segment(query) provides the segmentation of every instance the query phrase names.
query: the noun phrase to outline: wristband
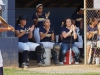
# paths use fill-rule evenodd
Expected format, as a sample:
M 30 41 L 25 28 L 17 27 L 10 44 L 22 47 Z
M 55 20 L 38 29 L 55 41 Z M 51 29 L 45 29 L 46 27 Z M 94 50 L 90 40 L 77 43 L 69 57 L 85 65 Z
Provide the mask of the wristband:
M 68 31 L 71 33 L 72 31 L 73 30 Z

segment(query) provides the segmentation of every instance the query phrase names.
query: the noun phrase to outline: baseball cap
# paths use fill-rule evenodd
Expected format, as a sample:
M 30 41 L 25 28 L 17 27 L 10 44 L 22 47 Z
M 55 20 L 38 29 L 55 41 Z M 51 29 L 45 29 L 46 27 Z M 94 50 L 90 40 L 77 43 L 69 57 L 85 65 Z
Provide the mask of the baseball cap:
M 18 20 L 28 20 L 25 15 L 20 15 L 22 16 L 19 16 Z
M 5 5 L 2 0 L 0 0 L 0 5 Z

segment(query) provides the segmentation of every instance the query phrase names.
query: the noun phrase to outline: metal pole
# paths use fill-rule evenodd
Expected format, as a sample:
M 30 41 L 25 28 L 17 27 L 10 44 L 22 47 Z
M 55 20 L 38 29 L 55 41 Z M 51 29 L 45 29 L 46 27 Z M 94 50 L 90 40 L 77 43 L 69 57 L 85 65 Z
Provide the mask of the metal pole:
M 84 0 L 84 65 L 88 64 L 86 62 L 86 45 L 87 47 L 86 42 L 86 25 L 87 27 L 86 22 L 86 0 Z

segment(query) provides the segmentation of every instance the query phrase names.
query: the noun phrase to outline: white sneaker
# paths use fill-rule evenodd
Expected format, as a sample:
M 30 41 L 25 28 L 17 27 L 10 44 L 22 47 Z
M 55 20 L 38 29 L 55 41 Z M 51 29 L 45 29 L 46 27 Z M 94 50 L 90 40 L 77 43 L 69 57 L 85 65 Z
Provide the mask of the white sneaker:
M 39 64 L 38 62 L 38 66 L 45 66 L 45 63 L 44 65 L 41 61 Z
M 80 63 L 79 62 L 75 62 L 76 65 Z
M 61 65 L 65 64 L 63 62 L 59 62 L 60 66 Z
M 22 68 L 27 69 L 28 67 L 25 62 L 23 63 L 22 64 Z

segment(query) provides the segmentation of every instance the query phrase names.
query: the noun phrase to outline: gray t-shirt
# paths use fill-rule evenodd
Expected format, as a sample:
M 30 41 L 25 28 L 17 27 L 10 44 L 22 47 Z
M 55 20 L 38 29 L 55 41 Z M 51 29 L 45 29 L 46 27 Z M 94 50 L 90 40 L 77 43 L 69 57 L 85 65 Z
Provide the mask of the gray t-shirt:
M 94 31 L 98 31 L 98 29 L 96 25 L 93 29 L 89 24 L 87 27 L 87 32 Z M 93 38 L 88 39 L 88 40 L 93 41 L 99 40 L 98 39 L 98 35 L 96 33 Z

